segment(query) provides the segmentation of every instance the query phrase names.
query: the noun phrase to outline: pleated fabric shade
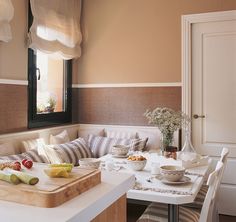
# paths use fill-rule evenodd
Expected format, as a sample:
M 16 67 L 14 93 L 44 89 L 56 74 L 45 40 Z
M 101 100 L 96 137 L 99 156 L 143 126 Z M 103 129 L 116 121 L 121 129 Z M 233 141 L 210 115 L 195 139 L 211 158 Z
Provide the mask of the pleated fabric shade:
M 7 42 L 8 42 L 12 39 L 12 35 L 11 31 L 10 22 L 12 20 L 14 13 L 14 9 L 11 0 L 0 0 L 0 41 Z
M 81 53 L 80 42 L 81 44 L 82 37 L 80 29 L 81 0 L 49 0 L 30 0 L 32 14 L 33 16 L 33 22 L 30 28 L 29 33 L 29 47 L 36 50 L 39 50 L 45 53 L 52 55 L 53 57 L 57 57 L 65 59 L 71 59 L 80 57 Z

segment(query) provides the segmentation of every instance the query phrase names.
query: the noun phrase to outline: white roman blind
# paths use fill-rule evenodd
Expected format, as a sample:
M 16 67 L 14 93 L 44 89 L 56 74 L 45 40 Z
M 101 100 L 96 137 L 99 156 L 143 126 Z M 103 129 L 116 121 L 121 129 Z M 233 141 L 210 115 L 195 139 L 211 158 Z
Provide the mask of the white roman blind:
M 80 30 L 81 0 L 30 0 L 32 14 L 33 16 L 33 22 L 30 28 L 29 33 L 29 47 L 35 50 L 39 50 L 43 52 L 59 58 L 68 59 L 76 58 L 80 57 L 81 53 L 80 42 L 81 44 L 82 36 Z
M 9 42 L 12 38 L 11 28 L 9 23 L 13 17 L 14 13 L 14 9 L 12 4 L 11 1 L 12 0 L 0 0 L 0 41 Z

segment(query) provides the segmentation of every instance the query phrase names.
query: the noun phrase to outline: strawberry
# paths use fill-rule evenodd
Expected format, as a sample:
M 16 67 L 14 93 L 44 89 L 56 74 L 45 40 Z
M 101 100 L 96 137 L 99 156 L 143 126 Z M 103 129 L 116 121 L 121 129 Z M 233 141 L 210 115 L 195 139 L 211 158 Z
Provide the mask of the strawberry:
M 21 167 L 21 163 L 17 161 L 13 164 L 20 165 Z
M 33 166 L 33 162 L 30 160 L 26 160 L 28 161 L 25 161 L 23 165 L 27 168 L 29 169 Z
M 26 158 L 22 160 L 22 164 L 24 165 L 24 164 L 28 159 L 26 159 Z
M 19 162 L 16 162 L 12 164 L 11 167 L 13 169 L 19 171 L 21 170 L 21 166 Z

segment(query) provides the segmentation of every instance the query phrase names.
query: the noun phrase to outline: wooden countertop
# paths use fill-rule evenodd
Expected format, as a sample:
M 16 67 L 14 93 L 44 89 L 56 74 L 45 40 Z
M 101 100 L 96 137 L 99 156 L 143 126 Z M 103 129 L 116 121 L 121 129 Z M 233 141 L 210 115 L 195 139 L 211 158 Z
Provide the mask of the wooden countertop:
M 101 178 L 101 183 L 93 188 L 55 208 L 44 208 L 19 204 L 11 202 L 5 201 L 0 201 L 0 210 L 1 220 L 5 222 L 11 222 L 15 221 L 20 222 L 50 222 L 54 221 L 57 222 L 74 221 L 87 222 L 91 220 L 99 214 L 114 202 L 122 196 L 134 185 L 135 179 L 134 175 L 125 173 L 117 172 L 111 171 L 113 172 L 102 171 Z

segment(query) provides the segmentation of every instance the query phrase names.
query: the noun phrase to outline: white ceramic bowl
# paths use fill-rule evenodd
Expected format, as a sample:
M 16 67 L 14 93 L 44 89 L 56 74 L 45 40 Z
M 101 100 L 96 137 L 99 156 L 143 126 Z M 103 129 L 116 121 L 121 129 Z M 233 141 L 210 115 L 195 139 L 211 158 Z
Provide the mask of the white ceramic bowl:
M 113 155 L 120 156 L 126 156 L 129 150 L 130 149 L 126 146 L 124 145 L 114 145 L 112 148 L 111 152 Z
M 147 160 L 137 160 L 133 161 L 131 160 L 127 160 L 127 164 L 129 168 L 135 171 L 139 171 L 143 170 L 146 165 Z
M 168 165 L 164 165 L 160 167 L 160 172 L 163 177 L 167 180 L 173 182 L 175 182 L 181 180 L 183 177 L 185 172 L 185 168 L 181 167 L 182 166 Z
M 101 162 L 99 159 L 95 158 L 83 158 L 79 160 L 79 165 L 82 167 L 93 169 L 98 169 L 100 165 L 100 161 Z

